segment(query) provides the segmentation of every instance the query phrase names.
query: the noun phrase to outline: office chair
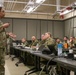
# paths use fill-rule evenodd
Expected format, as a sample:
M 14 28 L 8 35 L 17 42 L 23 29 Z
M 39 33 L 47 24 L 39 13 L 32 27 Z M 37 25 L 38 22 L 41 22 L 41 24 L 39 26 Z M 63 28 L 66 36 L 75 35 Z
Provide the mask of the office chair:
M 44 65 L 40 73 L 38 74 L 40 75 L 41 75 L 41 74 L 45 67 L 46 67 L 46 73 L 50 74 L 51 75 L 51 74 L 56 75 L 57 75 L 56 71 L 55 67 L 56 69 L 56 62 L 52 61 L 55 57 L 56 54 L 57 56 L 57 53 L 54 45 L 47 45 L 49 49 L 48 51 L 48 49 L 44 49 L 45 52 L 43 54 L 51 55 L 51 56 L 53 58 L 48 61 L 44 60 L 46 61 L 43 61 L 42 65 L 43 63 Z M 54 54 L 53 57 L 52 56 L 52 54 Z M 49 54 L 49 53 L 50 53 L 51 54 Z
M 14 46 L 18 46 L 16 45 L 21 44 L 21 40 L 16 40 L 12 42 L 11 51 L 12 49 L 14 57 L 12 57 L 12 61 L 15 61 L 13 60 L 19 56 L 17 55 L 19 55 L 17 50 L 14 48 L 12 47 Z
M 19 60 L 15 65 L 18 67 L 20 63 L 24 63 L 24 57 L 22 57 L 26 55 L 24 55 L 25 53 L 24 52 L 20 52 Z
M 39 75 L 41 75 L 45 68 L 46 73 L 50 75 L 57 75 L 56 68 L 56 62 L 51 61 L 56 57 L 53 57 L 52 59 L 48 61 L 44 61 L 43 64 L 42 70 L 40 71 Z

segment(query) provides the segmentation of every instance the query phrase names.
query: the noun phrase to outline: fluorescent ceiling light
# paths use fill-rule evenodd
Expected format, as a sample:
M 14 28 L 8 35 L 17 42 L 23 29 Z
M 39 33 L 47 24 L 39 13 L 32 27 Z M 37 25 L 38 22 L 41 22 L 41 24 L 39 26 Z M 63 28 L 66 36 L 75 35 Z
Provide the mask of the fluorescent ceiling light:
M 35 7 L 30 7 L 27 11 L 27 13 L 30 13 L 33 9 Z
M 0 0 L 0 7 L 3 7 L 4 1 L 5 0 Z
M 0 7 L 3 7 L 3 4 L 0 3 Z
M 24 10 L 28 11 L 27 12 L 27 13 L 31 13 L 37 9 L 45 0 L 36 0 L 36 2 L 30 0 L 26 6 L 25 6 Z
M 76 5 L 76 1 L 74 4 Z
M 70 10 L 66 10 L 62 13 L 65 14 L 66 14 L 72 11 Z
M 40 3 L 46 1 L 44 0 L 36 0 L 36 3 Z
M 72 11 L 74 10 L 65 10 L 64 12 L 60 13 L 60 15 L 64 15 L 71 12 Z

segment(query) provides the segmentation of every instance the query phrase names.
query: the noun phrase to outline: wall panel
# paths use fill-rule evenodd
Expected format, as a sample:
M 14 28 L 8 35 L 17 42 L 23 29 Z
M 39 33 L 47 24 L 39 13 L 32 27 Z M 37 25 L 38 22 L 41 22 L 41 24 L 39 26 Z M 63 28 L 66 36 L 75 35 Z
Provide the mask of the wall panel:
M 70 36 L 70 28 L 71 30 L 70 20 L 66 20 L 65 23 L 65 36 L 71 37 Z
M 74 19 L 74 27 L 76 27 L 76 16 Z
M 37 20 L 27 20 L 27 36 L 28 40 L 30 40 L 32 36 L 36 36 L 37 38 L 37 24 L 38 24 Z
M 36 30 L 37 29 L 36 31 L 38 32 L 36 33 L 37 39 L 40 39 L 41 35 L 41 31 L 40 24 L 40 20 L 37 20 L 36 28 L 37 26 Z
M 5 30 L 8 32 L 12 32 L 12 27 L 13 23 L 12 25 L 12 19 L 2 19 L 2 22 L 5 23 L 9 22 L 10 24 L 10 26 Z
M 48 31 L 48 21 L 43 20 L 42 22 L 41 20 L 41 34 L 43 34 Z
M 54 33 L 54 36 L 52 37 L 57 38 L 58 37 L 59 38 L 63 38 L 64 35 L 63 34 L 64 26 L 63 25 L 64 23 L 63 22 L 55 21 L 54 22 L 54 31 L 53 29 Z
M 70 28 L 68 26 L 69 26 L 69 23 L 67 21 L 65 21 L 65 24 L 67 24 L 65 26 L 67 25 L 67 27 L 65 27 L 66 30 L 64 30 L 64 26 L 63 23 L 64 21 L 54 21 L 54 20 L 50 20 L 48 21 L 48 20 L 35 20 L 35 19 L 14 19 L 14 18 L 9 19 L 9 18 L 2 19 L 3 20 L 3 22 L 10 22 L 11 23 L 11 27 L 8 29 L 8 31 L 13 31 L 13 33 L 15 33 L 17 35 L 17 38 L 16 39 L 20 39 L 24 37 L 27 38 L 28 40 L 31 40 L 31 38 L 33 35 L 37 37 L 37 39 L 40 39 L 41 36 L 41 34 L 45 33 L 45 32 L 51 32 L 52 35 L 54 36 L 55 39 L 57 37 L 63 38 L 64 32 L 65 31 L 65 35 L 68 35 L 69 34 L 69 30 L 67 30 L 67 27 L 68 27 L 68 29 Z
M 26 39 L 26 20 L 22 19 L 13 19 L 13 34 L 14 32 L 17 36 L 16 40 L 17 39 L 22 39 L 24 36 Z
M 53 22 L 52 21 L 48 21 L 48 32 L 50 32 L 53 36 Z
M 75 22 L 76 18 L 72 18 L 65 21 L 65 35 L 69 37 L 74 36 L 75 32 L 73 31 L 75 31 L 74 28 L 76 25 L 76 20 Z
M 70 36 L 73 36 L 74 34 L 74 28 L 73 30 L 74 26 L 74 18 L 71 18 L 70 21 L 71 28 L 70 29 Z

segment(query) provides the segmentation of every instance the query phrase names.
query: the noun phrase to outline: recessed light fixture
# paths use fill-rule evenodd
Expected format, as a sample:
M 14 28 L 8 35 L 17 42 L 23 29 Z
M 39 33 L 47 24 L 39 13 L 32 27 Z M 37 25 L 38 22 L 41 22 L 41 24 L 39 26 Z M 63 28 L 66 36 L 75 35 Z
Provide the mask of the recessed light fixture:
M 4 1 L 5 0 L 0 0 L 0 7 L 3 7 Z

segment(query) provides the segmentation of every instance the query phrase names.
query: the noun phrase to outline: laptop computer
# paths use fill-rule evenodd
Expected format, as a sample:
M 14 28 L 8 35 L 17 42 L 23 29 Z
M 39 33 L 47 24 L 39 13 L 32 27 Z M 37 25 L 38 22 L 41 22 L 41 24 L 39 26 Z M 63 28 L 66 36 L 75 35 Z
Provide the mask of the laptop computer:
M 47 45 L 52 55 L 53 52 L 55 55 L 57 55 L 57 52 L 54 45 Z
M 45 47 L 45 45 L 41 45 L 38 50 L 34 50 L 33 52 L 35 53 L 39 53 L 42 52 L 42 51 Z

